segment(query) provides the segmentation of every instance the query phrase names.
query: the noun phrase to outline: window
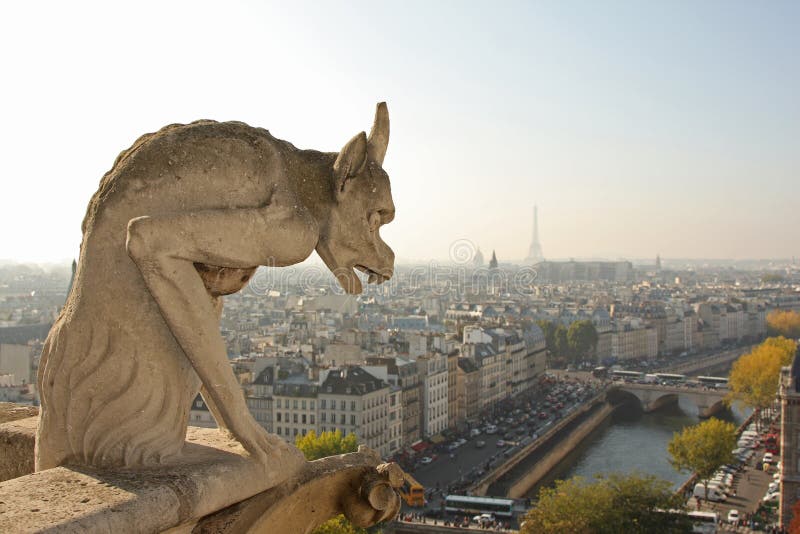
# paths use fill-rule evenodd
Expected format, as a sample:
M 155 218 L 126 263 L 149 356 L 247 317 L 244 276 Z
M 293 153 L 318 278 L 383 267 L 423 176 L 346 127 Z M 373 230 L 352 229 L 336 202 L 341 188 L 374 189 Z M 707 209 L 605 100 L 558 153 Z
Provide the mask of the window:
M 277 427 L 277 435 L 282 435 L 281 427 Z
M 310 416 L 310 424 L 315 424 L 315 416 L 316 415 L 312 414 Z
M 346 415 L 344 414 L 340 414 L 340 418 L 339 421 L 342 425 L 346 424 Z
M 277 408 L 281 408 L 281 399 L 279 398 L 277 399 L 276 400 L 276 406 Z
M 279 412 L 275 415 L 277 415 L 277 422 L 281 422 L 281 413 Z
M 355 415 L 351 415 L 350 418 L 350 424 L 354 426 L 356 425 L 356 417 Z
M 302 420 L 301 418 L 302 424 L 306 424 L 307 420 L 306 422 L 307 417 L 306 414 L 302 414 Z
M 298 415 L 299 414 L 295 413 L 293 415 L 293 421 L 294 423 L 298 423 Z
M 305 410 L 306 410 L 307 406 L 306 400 L 302 400 L 301 405 L 302 409 Z
M 320 409 L 324 410 L 325 409 L 328 407 L 326 405 L 327 403 L 325 399 L 321 399 L 323 400 L 320 400 Z M 313 409 L 313 406 L 312 407 Z
M 350 408 L 353 411 L 357 410 L 356 409 L 356 403 L 355 401 L 351 401 Z
M 310 409 L 313 410 L 315 409 L 315 402 L 316 401 L 312 400 L 310 402 Z
M 342 411 L 346 411 L 346 401 L 342 400 L 340 402 L 340 408 Z
M 293 409 L 297 409 L 298 407 L 298 403 L 297 399 L 294 399 L 292 405 L 293 403 Z
M 293 430 L 293 435 L 296 436 L 298 435 L 298 430 L 299 429 L 295 428 Z

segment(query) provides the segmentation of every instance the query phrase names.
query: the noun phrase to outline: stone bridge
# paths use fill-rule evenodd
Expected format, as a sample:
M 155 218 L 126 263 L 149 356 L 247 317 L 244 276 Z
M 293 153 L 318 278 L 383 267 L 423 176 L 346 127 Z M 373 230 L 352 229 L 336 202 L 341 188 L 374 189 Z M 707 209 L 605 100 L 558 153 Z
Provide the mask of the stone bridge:
M 632 384 L 626 383 L 613 386 L 607 391 L 610 399 L 615 396 L 615 392 L 623 392 L 638 398 L 644 412 L 651 412 L 669 404 L 677 403 L 680 396 L 691 402 L 697 407 L 699 416 L 704 418 L 712 415 L 725 408 L 724 399 L 729 391 L 723 390 L 683 387 L 676 385 L 642 384 L 636 383 Z

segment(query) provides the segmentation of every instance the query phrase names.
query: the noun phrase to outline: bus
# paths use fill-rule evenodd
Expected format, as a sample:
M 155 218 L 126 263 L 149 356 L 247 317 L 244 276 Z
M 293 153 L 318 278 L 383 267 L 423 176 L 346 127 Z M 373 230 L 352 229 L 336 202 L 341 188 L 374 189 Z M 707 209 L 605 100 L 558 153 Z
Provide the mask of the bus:
M 697 380 L 702 384 L 709 387 L 720 388 L 727 387 L 728 383 L 728 378 L 721 377 L 705 376 L 700 376 Z
M 656 373 L 655 377 L 656 376 L 659 380 L 672 383 L 681 383 L 686 381 L 686 375 L 679 374 L 665 373 Z
M 617 380 L 637 380 L 641 379 L 644 375 L 643 373 L 634 371 L 617 370 L 613 370 L 611 373 L 612 379 Z
M 603 366 L 600 366 L 593 369 L 592 373 L 595 378 L 606 378 L 608 374 L 608 372 L 607 368 Z
M 404 473 L 404 477 L 403 486 L 400 488 L 399 493 L 408 506 L 415 507 L 420 506 L 418 507 L 425 506 L 424 487 L 411 476 L 407 473 Z
M 692 523 L 692 533 L 709 534 L 713 534 L 717 532 L 717 526 L 719 522 L 719 516 L 717 512 L 697 511 L 691 511 L 687 513 Z
M 514 500 L 508 499 L 468 496 L 454 495 L 447 495 L 445 501 L 445 511 L 448 513 L 458 513 L 471 515 L 485 513 L 492 514 L 499 517 L 512 517 Z

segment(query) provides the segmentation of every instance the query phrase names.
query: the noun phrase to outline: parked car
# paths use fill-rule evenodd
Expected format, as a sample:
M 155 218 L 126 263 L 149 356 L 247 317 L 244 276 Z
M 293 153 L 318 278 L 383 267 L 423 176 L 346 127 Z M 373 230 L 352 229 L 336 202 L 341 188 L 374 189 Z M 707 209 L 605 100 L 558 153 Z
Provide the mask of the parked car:
M 424 465 L 430 464 L 433 461 L 431 457 L 426 457 L 428 456 L 421 458 L 420 463 Z
M 475 443 L 475 447 L 478 448 L 483 448 L 486 444 L 487 443 L 483 440 L 479 440 Z
M 738 510 L 732 508 L 729 512 L 727 517 L 728 523 L 734 524 L 738 522 L 739 520 L 739 514 Z

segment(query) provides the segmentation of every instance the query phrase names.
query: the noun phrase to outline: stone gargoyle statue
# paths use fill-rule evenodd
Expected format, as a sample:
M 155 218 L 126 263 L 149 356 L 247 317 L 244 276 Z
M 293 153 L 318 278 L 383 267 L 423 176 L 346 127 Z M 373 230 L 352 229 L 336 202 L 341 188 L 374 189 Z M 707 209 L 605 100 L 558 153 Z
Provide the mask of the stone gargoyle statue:
M 380 103 L 370 135 L 360 132 L 337 153 L 301 150 L 261 129 L 238 122 L 199 121 L 185 125 L 171 125 L 141 138 L 119 155 L 91 200 L 82 226 L 83 238 L 71 293 L 44 346 L 37 378 L 42 406 L 36 438 L 35 461 L 37 471 L 64 465 L 125 469 L 168 464 L 182 454 L 192 400 L 200 390 L 220 427 L 227 430 L 277 484 L 296 473 L 305 462 L 300 451 L 258 425 L 248 411 L 242 391 L 230 367 L 219 331 L 222 296 L 242 290 L 259 265 L 283 267 L 304 261 L 315 249 L 347 293 L 361 293 L 362 284 L 354 269 L 364 271 L 372 282 L 382 283 L 393 275 L 394 255 L 378 234 L 381 226 L 392 221 L 395 212 L 387 173 L 382 168 L 389 137 L 389 118 L 386 103 Z

